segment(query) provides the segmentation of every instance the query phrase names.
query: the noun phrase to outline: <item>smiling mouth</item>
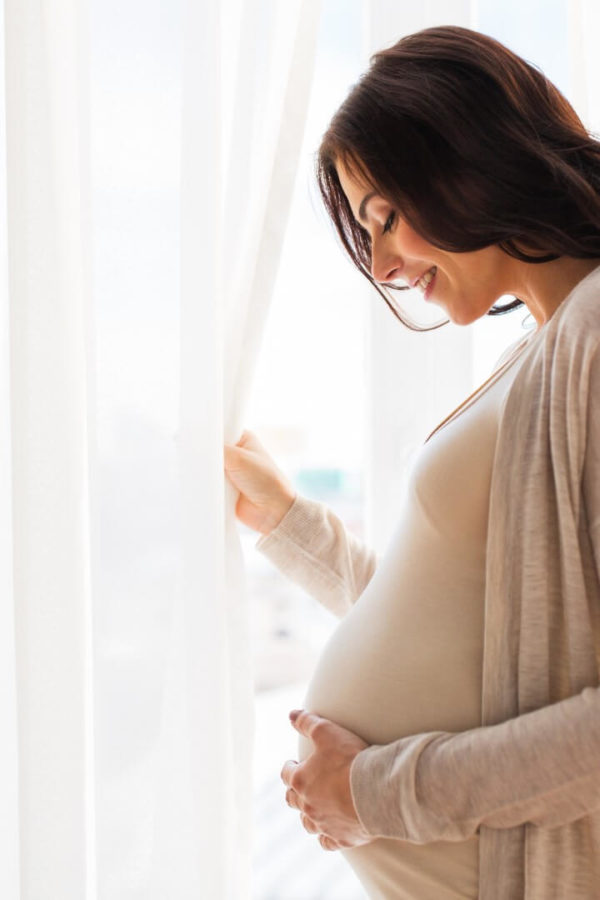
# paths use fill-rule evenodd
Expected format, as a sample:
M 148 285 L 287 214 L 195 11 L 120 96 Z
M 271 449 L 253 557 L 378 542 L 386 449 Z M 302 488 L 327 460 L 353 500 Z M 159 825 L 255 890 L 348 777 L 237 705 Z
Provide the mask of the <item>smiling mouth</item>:
M 428 286 L 433 280 L 437 272 L 437 266 L 434 265 L 418 279 L 413 283 L 413 287 L 419 287 L 421 290 L 426 291 Z

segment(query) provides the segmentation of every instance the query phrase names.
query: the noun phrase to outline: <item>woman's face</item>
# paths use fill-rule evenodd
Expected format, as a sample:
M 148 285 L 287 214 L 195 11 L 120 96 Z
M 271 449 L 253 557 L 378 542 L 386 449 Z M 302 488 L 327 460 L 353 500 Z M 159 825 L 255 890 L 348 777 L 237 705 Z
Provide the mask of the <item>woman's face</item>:
M 494 245 L 473 252 L 453 253 L 438 249 L 414 231 L 398 210 L 363 181 L 352 176 L 339 160 L 336 168 L 342 189 L 349 203 L 356 222 L 367 230 L 371 238 L 371 273 L 377 282 L 391 282 L 400 279 L 412 287 L 427 273 L 435 267 L 435 274 L 426 289 L 423 281 L 418 286 L 423 290 L 425 299 L 443 308 L 450 320 L 458 325 L 466 325 L 483 316 L 500 297 L 510 292 L 512 258 Z

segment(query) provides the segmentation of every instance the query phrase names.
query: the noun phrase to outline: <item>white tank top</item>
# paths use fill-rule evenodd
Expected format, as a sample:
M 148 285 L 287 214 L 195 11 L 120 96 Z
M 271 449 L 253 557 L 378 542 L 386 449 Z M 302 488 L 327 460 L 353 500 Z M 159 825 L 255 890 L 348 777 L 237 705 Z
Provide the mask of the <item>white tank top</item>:
M 385 744 L 407 735 L 433 730 L 462 731 L 481 725 L 481 702 L 486 540 L 492 465 L 501 403 L 519 368 L 530 334 L 481 388 L 441 424 L 416 455 L 408 477 L 399 520 L 387 548 L 368 586 L 327 643 L 308 689 L 304 706 L 354 731 L 370 744 Z M 343 852 L 371 897 L 383 900 L 454 900 L 478 897 L 478 835 L 466 841 L 417 844 L 385 838 Z M 310 742 L 300 737 L 300 760 L 311 752 Z

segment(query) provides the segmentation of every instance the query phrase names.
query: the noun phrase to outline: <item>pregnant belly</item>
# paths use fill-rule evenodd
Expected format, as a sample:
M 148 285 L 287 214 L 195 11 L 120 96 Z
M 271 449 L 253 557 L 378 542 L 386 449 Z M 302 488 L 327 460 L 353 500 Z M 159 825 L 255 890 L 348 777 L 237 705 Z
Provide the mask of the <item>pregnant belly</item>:
M 480 571 L 460 566 L 460 577 L 448 578 L 449 567 L 443 565 L 441 574 L 413 570 L 414 566 L 407 567 L 396 554 L 391 554 L 392 563 L 382 562 L 362 596 L 340 623 L 324 648 L 308 688 L 304 706 L 358 733 L 367 743 L 387 743 L 406 735 L 432 730 L 464 730 L 480 725 L 484 583 Z
M 321 714 L 358 734 L 370 744 L 389 743 L 401 737 L 430 730 L 460 731 L 480 725 L 483 610 L 483 587 L 480 568 L 460 567 L 460 578 L 449 579 L 447 566 L 444 577 L 421 566 L 416 574 L 397 553 L 382 562 L 361 598 L 344 618 L 325 647 L 307 691 L 304 708 Z M 478 897 L 478 837 L 462 842 L 441 842 L 419 845 L 404 841 L 378 839 L 362 847 L 343 852 L 372 897 L 393 900 L 443 900 Z M 304 759 L 313 749 L 310 741 L 300 736 L 299 759 Z

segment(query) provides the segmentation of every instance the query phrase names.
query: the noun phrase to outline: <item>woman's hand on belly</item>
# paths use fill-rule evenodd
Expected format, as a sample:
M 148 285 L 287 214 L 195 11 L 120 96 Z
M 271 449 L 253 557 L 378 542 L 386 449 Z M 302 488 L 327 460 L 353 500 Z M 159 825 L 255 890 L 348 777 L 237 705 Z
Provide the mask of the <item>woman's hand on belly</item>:
M 356 756 L 369 745 L 354 733 L 331 721 L 315 714 L 302 711 L 294 711 L 289 715 L 293 726 L 303 735 L 312 741 L 315 750 L 302 762 L 288 760 L 282 768 L 281 778 L 288 787 L 286 798 L 287 803 L 301 812 L 302 824 L 309 833 L 319 834 L 319 840 L 323 849 L 332 850 L 352 847 L 368 843 L 375 839 L 366 832 L 359 820 L 353 803 L 350 786 L 350 768 Z

